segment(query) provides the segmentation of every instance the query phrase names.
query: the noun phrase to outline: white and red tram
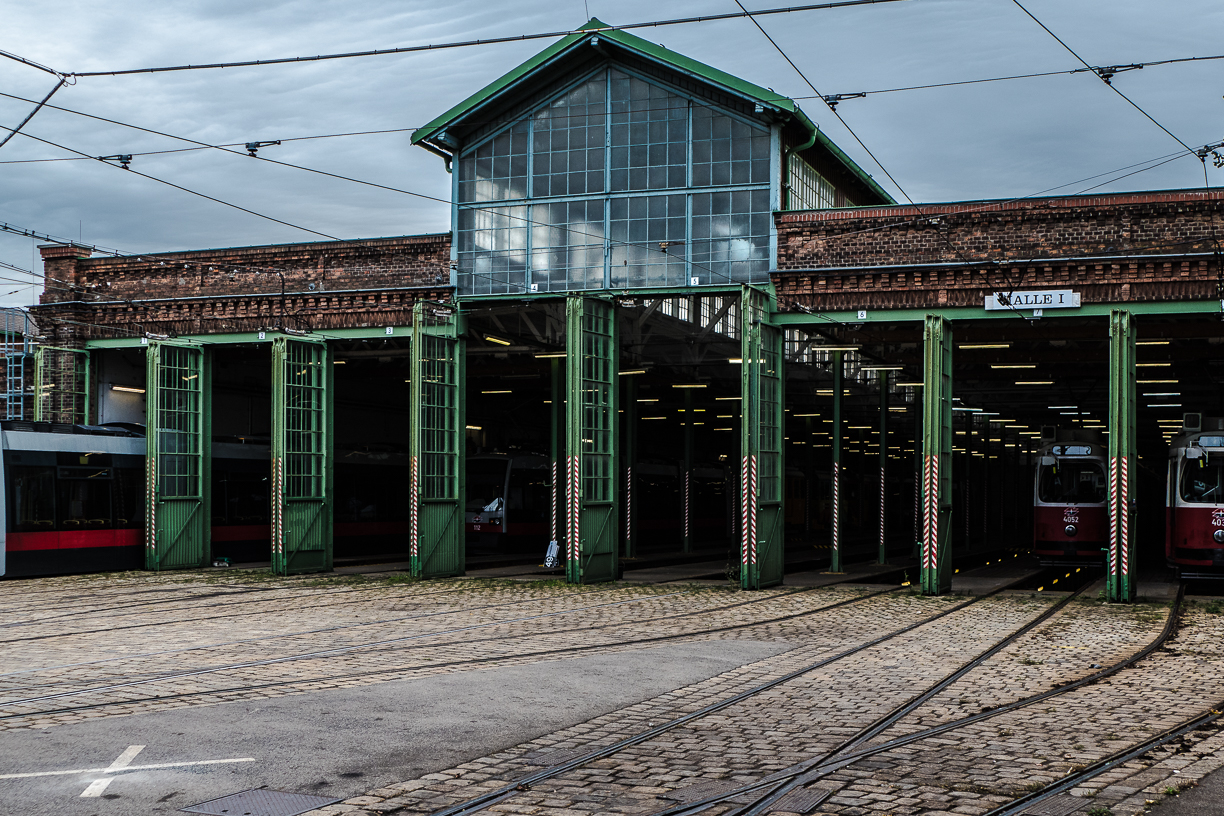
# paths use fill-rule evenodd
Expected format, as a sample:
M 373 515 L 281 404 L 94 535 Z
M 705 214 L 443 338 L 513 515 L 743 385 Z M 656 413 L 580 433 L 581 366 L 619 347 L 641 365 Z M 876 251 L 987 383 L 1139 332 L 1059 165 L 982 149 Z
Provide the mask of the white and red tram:
M 1204 417 L 1197 413 L 1184 414 L 1181 431 L 1174 437 L 1169 452 L 1166 498 L 1166 556 L 1168 563 L 1182 574 L 1224 578 L 1224 417 Z
M 1048 427 L 1043 429 L 1034 486 L 1034 550 L 1043 564 L 1057 564 L 1099 562 L 1108 543 L 1109 533 L 1107 465 L 1107 451 L 1096 432 L 1080 429 L 1056 429 Z

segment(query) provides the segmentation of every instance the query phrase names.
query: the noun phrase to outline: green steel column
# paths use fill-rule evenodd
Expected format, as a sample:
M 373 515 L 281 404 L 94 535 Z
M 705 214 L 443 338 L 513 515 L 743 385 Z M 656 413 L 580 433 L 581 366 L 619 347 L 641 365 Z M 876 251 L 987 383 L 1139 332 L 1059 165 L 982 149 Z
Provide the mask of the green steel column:
M 1134 553 L 1130 532 L 1134 520 L 1136 451 L 1136 360 L 1135 321 L 1130 311 L 1113 309 L 1110 316 L 1109 437 L 1110 535 L 1107 588 L 1109 601 L 1129 603 L 1135 600 Z
M 553 357 L 550 362 L 551 393 L 550 414 L 551 499 L 550 528 L 551 540 L 556 542 L 564 549 L 565 538 L 561 520 L 564 516 L 563 461 L 565 440 L 563 422 L 565 416 L 563 402 L 566 396 L 563 388 L 564 374 L 563 359 Z
M 33 356 L 34 368 L 34 384 L 33 417 L 35 422 L 45 421 L 44 412 L 44 398 L 45 388 L 44 384 L 46 363 L 46 349 L 42 346 L 36 346 Z
M 682 552 L 687 553 L 691 552 L 692 547 L 691 526 L 693 452 L 694 416 L 694 402 L 692 389 L 686 389 L 684 395 L 683 454 L 683 472 L 682 495 L 683 502 L 682 537 Z
M 811 515 L 812 485 L 816 481 L 815 456 L 814 417 L 805 417 L 805 442 L 804 487 L 804 515 L 803 520 L 805 540 L 810 543 L 811 537 Z
M 911 405 L 914 422 L 913 451 L 913 478 L 914 486 L 913 517 L 913 543 L 912 558 L 921 559 L 921 545 L 923 536 L 922 491 L 923 457 L 923 405 L 924 399 L 921 392 L 914 390 Z
M 877 373 L 877 380 L 880 393 L 879 440 L 879 511 L 877 564 L 885 564 L 887 560 L 886 539 L 887 535 L 887 481 L 886 483 L 888 444 L 887 439 L 889 403 L 888 394 L 888 371 L 880 369 Z
M 842 408 L 844 385 L 844 352 L 835 350 L 832 354 L 833 360 L 832 458 L 831 477 L 831 543 L 830 547 L 831 559 L 829 570 L 834 573 L 842 573 L 842 563 L 840 549 L 840 508 L 840 482 L 842 466 Z
M 923 537 L 921 581 L 923 594 L 931 595 L 943 594 L 951 589 L 950 527 L 952 508 L 952 360 L 952 330 L 950 322 L 938 315 L 926 315 L 924 330 Z
M 634 476 L 636 468 L 638 435 L 637 376 L 629 376 L 624 378 L 627 382 L 625 387 L 624 438 L 621 452 L 623 460 L 622 471 L 625 475 L 624 514 L 625 529 L 624 534 L 623 557 L 627 559 L 635 557 L 636 533 L 636 520 L 633 509 L 634 489 Z

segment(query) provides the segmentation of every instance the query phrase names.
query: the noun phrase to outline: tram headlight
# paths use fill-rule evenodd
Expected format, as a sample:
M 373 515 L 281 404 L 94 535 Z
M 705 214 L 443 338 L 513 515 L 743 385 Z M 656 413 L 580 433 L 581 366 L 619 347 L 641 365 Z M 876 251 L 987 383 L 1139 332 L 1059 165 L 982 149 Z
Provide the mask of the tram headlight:
M 1077 527 L 1074 525 L 1067 525 L 1065 528 L 1065 534 L 1070 537 L 1077 535 Z
M 1213 534 L 1213 539 L 1218 543 L 1224 544 L 1224 529 L 1216 529 Z

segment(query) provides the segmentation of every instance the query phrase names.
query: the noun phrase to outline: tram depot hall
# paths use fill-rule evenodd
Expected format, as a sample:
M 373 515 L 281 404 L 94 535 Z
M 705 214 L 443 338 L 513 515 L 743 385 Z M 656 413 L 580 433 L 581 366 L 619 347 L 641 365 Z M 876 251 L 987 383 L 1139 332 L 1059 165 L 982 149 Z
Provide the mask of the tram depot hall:
M 783 583 L 788 561 L 819 556 L 836 573 L 849 561 L 918 558 L 914 579 L 928 595 L 948 591 L 958 557 L 1032 546 L 1032 479 L 1044 427 L 1095 434 L 1108 457 L 1108 596 L 1133 600 L 1136 568 L 1163 565 L 1166 452 L 1185 415 L 1224 416 L 1219 192 L 1207 190 L 898 205 L 789 99 L 594 20 L 415 132 L 412 142 L 439 155 L 437 173 L 451 173 L 451 233 L 108 257 L 74 244 L 41 247 L 49 286 L 27 325 L 6 334 L 6 434 L 32 434 L 71 425 L 127 429 L 144 479 L 104 485 L 113 504 L 128 490 L 127 538 L 113 536 L 105 557 L 153 570 L 264 560 L 280 574 L 330 570 L 338 558 L 400 557 L 421 577 L 461 575 L 472 559 L 518 557 L 538 564 L 554 541 L 570 583 L 614 581 L 633 560 L 660 554 L 728 553 L 728 571 L 747 590 Z M 78 545 L 91 520 L 9 501 L 6 562 L 9 575 L 59 571 L 54 552 Z M 119 529 L 117 511 L 97 525 Z

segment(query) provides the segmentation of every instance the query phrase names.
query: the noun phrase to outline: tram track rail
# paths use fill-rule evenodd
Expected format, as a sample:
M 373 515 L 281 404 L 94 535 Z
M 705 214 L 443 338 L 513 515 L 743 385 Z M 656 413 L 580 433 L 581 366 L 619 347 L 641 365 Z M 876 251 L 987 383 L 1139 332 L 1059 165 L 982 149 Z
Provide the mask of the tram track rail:
M 55 632 L 18 638 L 0 639 L 0 645 L 75 636 L 114 632 L 132 629 L 172 625 L 182 623 L 198 623 L 199 618 L 191 617 L 140 623 L 118 626 L 108 626 L 96 629 Z M 460 587 L 432 593 L 420 593 L 402 597 L 402 601 L 439 595 L 453 594 L 469 591 L 471 587 Z M 369 596 L 315 604 L 312 608 L 343 606 L 370 601 Z M 265 610 L 252 610 L 242 612 L 208 615 L 209 620 L 225 618 L 242 617 L 259 614 Z M 251 603 L 275 603 L 278 599 L 236 601 L 228 606 Z M 346 590 L 345 595 L 349 592 L 377 592 L 373 587 L 362 590 L 358 589 Z
M 852 749 L 882 732 L 885 728 L 876 729 L 879 722 L 874 723 L 847 740 L 840 746 L 820 756 L 767 776 L 757 781 L 695 801 L 656 812 L 653 816 L 691 816 L 734 798 L 756 793 L 762 794 L 754 802 L 724 812 L 721 816 L 759 816 L 786 794 L 863 760 L 1003 714 L 1012 712 L 1104 680 L 1150 656 L 1176 634 L 1183 605 L 1185 586 L 1183 582 L 1161 633 L 1143 648 L 1115 663 L 1077 680 L 1060 683 L 1052 689 L 991 708 L 970 716 L 929 727 L 874 746 Z M 1128 760 L 1120 759 L 1110 768 Z M 1120 754 L 1129 755 L 1129 749 L 1124 749 Z M 865 733 L 870 730 L 876 730 L 872 736 Z M 433 816 L 440 816 L 446 811 L 439 811 Z M 1064 780 L 1049 787 L 1056 787 Z
M 658 643 L 727 632 L 788 621 L 848 606 L 895 591 L 888 588 L 803 611 L 747 622 L 678 633 L 594 644 L 570 646 L 416 665 L 388 667 L 308 678 L 299 678 L 138 698 L 129 698 L 62 708 L 0 714 L 0 722 L 110 707 L 207 696 L 258 691 L 280 687 L 334 682 L 381 675 L 407 672 L 422 668 L 435 669 L 485 665 L 512 660 L 555 657 L 601 650 Z M 792 592 L 725 605 L 720 609 L 727 609 L 813 591 L 819 588 L 803 588 Z M 58 694 L 13 701 L 0 702 L 0 709 L 53 699 L 61 699 L 66 695 Z M 664 616 L 654 620 L 709 615 L 716 608 Z M 298 657 L 287 659 L 279 658 L 242 664 L 243 667 L 283 663 L 295 659 L 311 659 Z M 604 629 L 649 622 L 645 620 L 606 624 L 581 630 Z M 479 641 L 464 640 L 443 644 L 427 644 L 432 648 L 450 645 L 467 646 Z M 515 637 L 537 637 L 551 633 L 524 633 Z M 72 692 L 72 696 L 98 691 L 94 688 Z M 142 684 L 175 677 L 159 677 L 138 682 Z M 405 638 L 400 640 L 434 636 L 443 632 Z M 233 665 L 208 672 L 234 670 Z M 488 641 L 503 641 L 503 637 L 484 639 Z M 137 684 L 114 684 L 118 687 L 130 687 Z M 488 626 L 507 622 L 500 621 L 477 626 Z M 989 597 L 983 594 L 969 603 Z M 352 651 L 363 646 L 355 646 L 342 651 Z
M 19 670 L 0 674 L 0 678 L 33 673 L 54 671 L 108 663 L 229 647 L 272 640 L 284 639 L 371 626 L 384 625 L 446 615 L 471 614 L 508 606 L 539 602 L 548 598 L 535 597 L 514 601 L 470 607 L 465 607 L 421 614 L 359 622 L 245 639 L 134 654 L 128 654 L 91 661 Z M 464 588 L 435 593 L 425 593 L 413 597 L 423 597 L 464 592 Z M 577 593 L 572 597 L 582 597 L 604 593 L 614 590 L 596 590 Z M 369 598 L 352 601 L 356 603 Z M 654 597 L 668 597 L 661 595 Z
M 674 729 L 737 704 L 818 669 L 862 652 L 960 611 L 995 595 L 1026 579 L 1021 579 L 928 617 L 744 691 L 606 746 L 534 773 L 462 803 L 435 811 L 431 816 L 468 816 L 510 799 L 535 785 L 652 739 Z M 1038 616 L 976 656 L 920 694 L 895 708 L 849 739 L 843 745 L 857 744 L 870 739 L 962 677 L 974 668 L 1056 614 L 1081 593 L 1082 589 L 1057 602 Z M 748 792 L 752 788 L 746 787 L 733 793 L 704 800 L 702 809 Z M 661 812 L 665 814 L 688 812 L 690 806 L 680 806 Z

